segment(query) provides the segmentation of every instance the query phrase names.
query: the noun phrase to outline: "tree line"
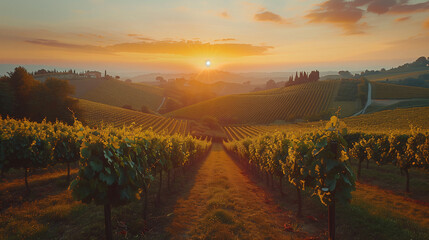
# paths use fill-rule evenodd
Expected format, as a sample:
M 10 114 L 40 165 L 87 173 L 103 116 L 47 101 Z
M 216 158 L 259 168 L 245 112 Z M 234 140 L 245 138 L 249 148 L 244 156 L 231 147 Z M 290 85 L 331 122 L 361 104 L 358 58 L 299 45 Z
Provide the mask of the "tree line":
M 306 71 L 297 73 L 296 71 L 295 78 L 293 75 L 289 77 L 288 83 L 287 81 L 285 84 L 285 86 L 290 86 L 305 83 L 311 82 L 315 82 L 319 80 L 320 78 L 320 72 L 316 70 L 317 71 L 311 71 L 308 75 Z
M 49 78 L 42 82 L 35 80 L 32 75 L 28 73 L 26 69 L 22 67 L 17 67 L 14 71 L 5 76 L 0 77 L 0 115 L 4 116 L 8 116 L 20 119 L 25 118 L 39 122 L 45 119 L 52 122 L 59 120 L 71 124 L 74 119 L 73 114 L 79 115 L 78 100 L 69 97 L 74 93 L 74 87 L 67 82 L 69 81 L 53 78 Z

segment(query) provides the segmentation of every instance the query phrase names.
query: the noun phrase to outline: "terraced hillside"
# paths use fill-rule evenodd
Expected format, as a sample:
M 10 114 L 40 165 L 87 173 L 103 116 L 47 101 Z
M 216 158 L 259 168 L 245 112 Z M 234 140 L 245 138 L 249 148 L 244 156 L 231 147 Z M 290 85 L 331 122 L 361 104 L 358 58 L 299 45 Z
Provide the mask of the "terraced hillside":
M 316 115 L 329 111 L 333 100 L 337 93 L 340 81 L 324 81 L 322 82 L 316 82 L 269 90 L 244 94 L 231 95 L 217 98 L 206 101 L 183 108 L 166 114 L 166 116 L 193 119 L 200 119 L 206 116 L 214 116 L 222 122 L 247 123 L 270 123 L 279 120 L 292 120 Z
M 161 103 L 163 98 L 163 89 L 153 86 L 144 84 L 128 83 L 113 79 L 81 79 L 77 80 L 68 80 L 75 87 L 76 91 L 75 96 L 79 98 L 119 107 L 126 105 L 130 105 L 133 109 L 140 110 L 143 105 L 144 105 L 153 110 L 157 109 Z
M 417 128 L 421 131 L 429 131 L 429 123 L 427 120 L 427 116 L 429 116 L 429 107 L 420 107 L 416 108 L 400 109 L 382 111 L 374 113 L 361 115 L 342 119 L 345 123 L 349 131 L 355 132 L 382 133 L 396 132 L 405 133 L 409 133 L 412 127 Z M 318 128 L 323 128 L 326 122 L 322 121 L 318 122 L 314 122 L 278 125 L 247 125 L 225 126 L 223 128 L 227 136 L 228 140 L 237 140 L 279 130 L 298 133 L 299 132 L 311 132 Z
M 83 99 L 79 99 L 79 106 L 82 110 L 82 116 L 79 120 L 90 126 L 97 126 L 102 123 L 115 125 L 113 126 L 118 127 L 125 125 L 130 125 L 134 123 L 143 127 L 144 128 L 151 128 L 156 132 L 164 132 L 168 134 L 172 134 L 177 133 L 186 134 L 189 132 L 188 121 L 184 120 L 178 120 L 155 115 L 142 113 L 137 111 L 130 110 L 108 105 L 85 100 Z
M 429 88 L 414 87 L 391 84 L 384 83 L 372 82 L 372 99 L 401 99 L 424 98 L 429 98 Z

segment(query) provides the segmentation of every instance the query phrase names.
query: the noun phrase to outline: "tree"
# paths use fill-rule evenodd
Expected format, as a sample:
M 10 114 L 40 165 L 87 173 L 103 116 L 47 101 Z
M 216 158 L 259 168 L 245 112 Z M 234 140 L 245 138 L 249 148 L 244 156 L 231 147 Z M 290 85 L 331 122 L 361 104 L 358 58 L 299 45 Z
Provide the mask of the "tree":
M 74 117 L 73 114 L 79 114 L 78 104 L 78 100 L 69 97 L 74 93 L 74 87 L 67 82 L 69 81 L 53 78 L 49 78 L 43 83 L 38 85 L 32 89 L 31 96 L 31 100 L 28 104 L 30 110 L 26 115 L 32 120 L 40 122 L 45 118 L 49 121 L 53 122 L 57 120 L 63 121 L 71 125 L 74 121 Z
M 156 79 L 157 82 L 158 80 L 161 85 L 166 83 L 167 81 L 161 76 L 157 76 Z
M 348 79 L 353 78 L 353 75 L 348 71 L 339 71 L 338 74 L 339 74 L 341 78 L 345 78 Z
M 271 79 L 266 82 L 266 87 L 267 89 L 276 88 L 276 82 L 273 80 Z
M 13 116 L 20 118 L 26 117 L 29 111 L 28 104 L 30 101 L 30 97 L 32 89 L 40 83 L 35 80 L 27 71 L 24 67 L 16 67 L 13 73 L 9 73 L 9 82 L 13 92 L 14 92 L 14 96 L 15 100 Z
M 131 83 L 133 81 L 130 79 L 126 79 L 125 82 L 127 83 Z

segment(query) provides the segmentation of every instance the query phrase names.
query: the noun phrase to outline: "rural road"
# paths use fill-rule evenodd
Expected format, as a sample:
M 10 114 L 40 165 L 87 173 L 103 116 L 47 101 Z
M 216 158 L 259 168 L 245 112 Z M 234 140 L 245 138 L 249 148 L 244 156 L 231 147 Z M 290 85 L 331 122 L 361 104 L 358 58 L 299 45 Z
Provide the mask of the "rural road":
M 303 239 L 306 233 L 293 233 L 284 231 L 284 224 L 294 221 L 289 216 L 295 214 L 285 212 L 272 201 L 265 191 L 250 181 L 229 155 L 224 150 L 221 144 L 214 144 L 210 153 L 196 175 L 194 186 L 187 197 L 178 200 L 174 209 L 174 217 L 170 226 L 166 229 L 171 235 L 173 239 L 211 239 Z
M 166 97 L 163 97 L 162 101 L 158 108 L 157 108 L 156 112 L 160 112 L 159 111 L 163 105 L 165 101 Z

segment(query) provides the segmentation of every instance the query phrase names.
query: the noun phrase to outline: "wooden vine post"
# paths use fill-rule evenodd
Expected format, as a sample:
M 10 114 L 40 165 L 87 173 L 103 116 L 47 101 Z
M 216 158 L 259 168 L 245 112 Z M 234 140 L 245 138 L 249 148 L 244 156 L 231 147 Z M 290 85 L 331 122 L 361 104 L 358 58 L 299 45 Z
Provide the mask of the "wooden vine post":
M 111 215 L 111 205 L 109 204 L 105 204 L 104 206 L 105 224 L 105 228 L 106 240 L 112 240 L 113 238 L 112 232 Z
M 330 194 L 332 194 L 331 199 L 332 197 L 332 202 L 329 204 L 328 209 L 328 224 L 329 240 L 334 240 L 335 238 L 335 191 Z M 338 144 L 336 141 L 332 141 L 330 146 L 331 148 L 331 152 L 334 153 L 334 160 L 337 161 L 338 161 L 338 155 L 337 157 L 338 149 Z

